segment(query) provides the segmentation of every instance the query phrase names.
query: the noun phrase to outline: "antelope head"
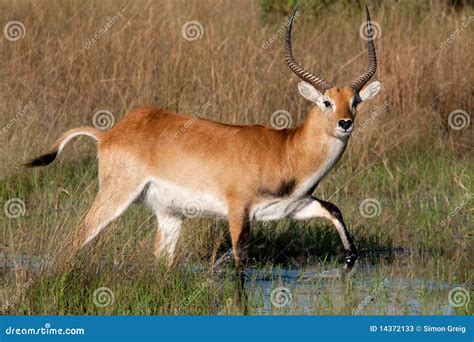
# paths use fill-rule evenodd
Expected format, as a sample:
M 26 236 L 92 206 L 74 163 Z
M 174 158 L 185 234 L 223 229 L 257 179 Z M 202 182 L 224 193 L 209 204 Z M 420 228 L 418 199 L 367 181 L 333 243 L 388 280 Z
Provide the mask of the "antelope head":
M 357 106 L 364 101 L 369 100 L 377 94 L 381 86 L 380 82 L 375 81 L 365 86 L 374 75 L 376 71 L 377 65 L 376 55 L 373 37 L 373 32 L 368 7 L 366 7 L 367 23 L 367 30 L 368 66 L 367 70 L 351 81 L 345 86 L 341 88 L 336 87 L 322 78 L 309 72 L 300 66 L 296 61 L 293 56 L 291 44 L 291 34 L 292 26 L 296 13 L 296 8 L 289 18 L 286 37 L 285 52 L 285 58 L 288 65 L 293 72 L 303 80 L 298 85 L 299 91 L 304 98 L 314 103 L 320 108 L 322 117 L 323 127 L 322 127 L 329 136 L 333 136 L 340 139 L 349 137 L 353 129 L 353 124 L 356 113 Z

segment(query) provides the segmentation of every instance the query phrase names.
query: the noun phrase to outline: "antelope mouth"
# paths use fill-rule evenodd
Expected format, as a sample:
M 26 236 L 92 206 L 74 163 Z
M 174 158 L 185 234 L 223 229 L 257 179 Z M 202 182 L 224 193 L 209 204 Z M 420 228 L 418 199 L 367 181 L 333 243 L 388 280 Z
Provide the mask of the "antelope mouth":
M 335 130 L 337 135 L 343 136 L 347 136 L 351 134 L 353 130 L 353 126 L 350 127 L 346 129 L 344 129 L 340 127 L 336 127 L 336 129 Z

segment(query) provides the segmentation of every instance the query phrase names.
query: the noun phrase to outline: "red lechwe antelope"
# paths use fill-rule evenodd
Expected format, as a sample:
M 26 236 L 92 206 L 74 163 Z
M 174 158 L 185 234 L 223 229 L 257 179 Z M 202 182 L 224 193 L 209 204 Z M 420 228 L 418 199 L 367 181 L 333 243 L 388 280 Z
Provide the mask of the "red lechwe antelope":
M 98 142 L 99 191 L 91 208 L 78 228 L 74 243 L 74 251 L 78 250 L 94 238 L 110 222 L 122 214 L 132 202 L 143 202 L 155 211 L 158 222 L 155 247 L 155 256 L 164 255 L 171 262 L 187 210 L 198 210 L 200 215 L 215 215 L 228 218 L 235 262 L 238 267 L 246 255 L 251 222 L 288 218 L 303 220 L 321 217 L 330 220 L 337 230 L 346 251 L 345 260 L 347 270 L 353 267 L 358 255 L 339 210 L 335 205 L 316 198 L 312 194 L 321 180 L 334 166 L 344 152 L 351 134 L 357 105 L 375 96 L 380 88 L 380 82 L 374 82 L 362 89 L 376 71 L 377 63 L 369 12 L 366 8 L 368 31 L 367 41 L 369 62 L 366 71 L 342 88 L 335 87 L 323 79 L 304 70 L 294 59 L 291 46 L 291 31 L 296 9 L 289 18 L 285 48 L 285 59 L 290 69 L 304 81 L 298 84 L 300 95 L 315 104 L 300 127 L 279 130 L 257 125 L 230 125 L 174 113 L 160 108 L 144 107 L 131 112 L 112 129 L 106 132 L 90 127 L 72 129 L 64 134 L 53 147 L 52 151 L 25 164 L 30 167 L 46 165 L 52 162 L 72 138 L 85 134 Z

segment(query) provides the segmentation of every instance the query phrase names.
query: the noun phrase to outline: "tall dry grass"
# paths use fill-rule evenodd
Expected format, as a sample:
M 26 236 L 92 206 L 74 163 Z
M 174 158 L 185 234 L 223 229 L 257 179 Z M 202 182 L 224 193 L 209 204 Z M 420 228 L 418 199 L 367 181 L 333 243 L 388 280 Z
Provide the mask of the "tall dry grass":
M 38 1 L 1 1 L 0 10 L 3 25 L 12 20 L 22 21 L 26 30 L 25 38 L 15 41 L 1 40 L 0 142 L 1 178 L 17 172 L 22 161 L 47 149 L 63 130 L 78 126 L 91 124 L 93 113 L 100 109 L 108 109 L 118 121 L 133 107 L 149 104 L 187 113 L 209 102 L 205 117 L 229 123 L 253 123 L 268 124 L 271 113 L 281 108 L 292 113 L 294 126 L 301 123 L 310 105 L 298 95 L 296 85 L 299 79 L 286 68 L 283 56 L 283 15 L 272 15 L 269 20 L 262 20 L 262 13 L 257 1 L 75 1 Z M 381 27 L 381 37 L 376 41 L 379 63 L 376 79 L 382 81 L 383 89 L 375 102 L 361 106 L 357 125 L 367 124 L 363 132 L 354 137 L 347 158 L 355 168 L 365 164 L 371 156 L 380 155 L 397 144 L 401 150 L 414 145 L 436 145 L 464 152 L 472 152 L 472 125 L 461 131 L 452 131 L 447 124 L 447 115 L 458 108 L 471 113 L 473 107 L 472 36 L 474 25 L 472 21 L 443 49 L 440 45 L 473 14 L 472 8 L 466 7 L 457 11 L 442 2 L 430 2 L 428 9 L 420 10 L 412 7 L 409 1 L 372 5 L 372 17 Z M 321 73 L 335 84 L 342 85 L 366 66 L 365 42 L 359 35 L 359 27 L 365 19 L 361 8 L 333 6 L 322 15 L 314 17 L 303 7 L 295 25 L 294 36 L 295 55 L 308 69 Z M 191 42 L 183 39 L 182 28 L 185 22 L 197 20 L 203 27 L 202 38 Z M 76 158 L 90 152 L 93 147 L 82 142 L 67 148 L 67 158 Z M 90 42 L 115 16 L 119 17 L 96 42 Z M 268 43 L 275 34 L 276 41 Z M 26 106 L 24 114 L 18 109 Z
M 66 162 L 37 172 L 21 171 L 21 162 L 47 150 L 53 141 L 66 129 L 92 124 L 93 114 L 100 109 L 110 110 L 118 122 L 132 107 L 150 104 L 185 113 L 205 108 L 204 117 L 230 123 L 257 123 L 269 125 L 270 115 L 278 109 L 288 110 L 292 115 L 294 125 L 301 124 L 310 106 L 297 92 L 297 77 L 289 71 L 283 59 L 284 15 L 278 12 L 264 17 L 258 1 L 150 1 L 14 0 L 0 2 L 1 25 L 16 19 L 26 27 L 24 38 L 12 42 L 3 36 L 0 42 L 0 179 L 13 178 L 2 182 L 3 199 L 15 197 L 25 199 L 27 209 L 25 216 L 13 220 L 0 215 L 2 253 L 19 256 L 24 252 L 52 255 L 61 248 L 87 210 L 97 190 L 97 183 L 90 160 L 73 164 L 68 162 L 95 154 L 93 143 L 82 141 L 70 144 L 60 159 Z M 470 188 L 469 166 L 449 164 L 453 153 L 472 159 L 472 125 L 457 132 L 447 125 L 448 114 L 459 108 L 471 114 L 473 107 L 472 35 L 474 22 L 462 26 L 473 14 L 471 6 L 456 10 L 442 2 L 426 1 L 427 6 L 417 7 L 411 1 L 377 2 L 371 4 L 372 19 L 380 25 L 382 35 L 376 40 L 379 68 L 375 78 L 383 83 L 383 89 L 375 100 L 360 107 L 355 127 L 363 130 L 352 137 L 340 169 L 332 173 L 319 190 L 325 199 L 334 194 L 361 248 L 402 246 L 418 252 L 435 266 L 427 267 L 413 256 L 412 263 L 418 276 L 468 279 L 472 273 L 464 260 L 472 260 L 472 248 L 466 253 L 471 230 L 468 213 L 455 216 L 452 232 L 439 224 L 461 202 Z M 358 31 L 365 19 L 363 9 L 334 5 L 316 17 L 302 6 L 294 31 L 295 57 L 309 69 L 321 73 L 335 84 L 342 85 L 366 66 L 366 46 Z M 116 260 L 153 262 L 151 253 L 156 223 L 150 212 L 132 208 L 81 256 L 95 267 L 105 252 Z M 282 256 L 280 248 L 287 254 L 322 255 L 341 247 L 335 230 L 316 230 L 283 222 L 276 230 L 273 225 L 256 231 L 254 254 Z M 222 222 L 190 220 L 179 248 L 183 260 L 194 253 L 200 260 L 219 258 L 230 244 Z M 359 215 L 359 202 L 366 197 L 379 198 L 383 206 L 382 214 L 372 222 Z M 198 21 L 203 27 L 203 37 L 194 41 L 183 39 L 182 28 L 189 21 Z M 29 281 L 30 274 L 19 266 L 9 286 L 12 293 Z M 448 157 L 438 159 L 426 154 L 417 166 L 418 153 L 432 153 L 432 146 Z M 375 161 L 379 161 L 370 176 L 359 172 Z M 433 254 L 444 256 L 441 261 L 430 258 Z M 357 181 L 345 186 L 356 174 Z M 442 48 L 452 33 L 454 38 Z M 396 270 L 405 273 L 405 266 Z M 100 33 L 112 21 L 105 33 Z

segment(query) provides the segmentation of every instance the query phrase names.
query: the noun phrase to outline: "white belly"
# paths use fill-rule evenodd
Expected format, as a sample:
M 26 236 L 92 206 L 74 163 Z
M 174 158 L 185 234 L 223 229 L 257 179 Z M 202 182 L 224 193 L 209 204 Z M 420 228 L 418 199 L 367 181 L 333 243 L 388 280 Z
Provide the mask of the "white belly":
M 287 217 L 290 212 L 292 212 L 297 205 L 297 201 L 291 200 L 285 200 L 267 201 L 257 204 L 253 209 L 251 216 L 253 220 L 261 221 L 278 220 Z
M 193 191 L 169 182 L 160 180 L 152 180 L 148 186 L 145 197 L 145 203 L 157 212 L 165 211 L 176 215 L 190 218 L 206 216 L 227 216 L 227 207 L 226 203 L 213 194 L 209 193 Z

